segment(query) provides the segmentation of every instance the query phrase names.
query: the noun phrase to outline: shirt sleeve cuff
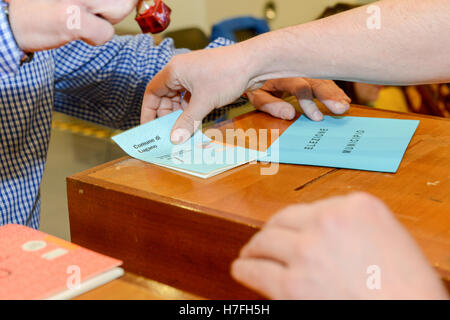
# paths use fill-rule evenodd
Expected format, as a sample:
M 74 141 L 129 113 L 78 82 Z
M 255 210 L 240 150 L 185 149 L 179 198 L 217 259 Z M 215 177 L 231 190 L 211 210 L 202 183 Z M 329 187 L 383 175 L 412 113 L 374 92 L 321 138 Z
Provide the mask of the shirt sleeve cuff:
M 210 49 L 219 47 L 228 46 L 235 44 L 235 42 L 225 38 L 224 38 L 221 37 L 216 39 L 207 46 L 206 49 Z
M 11 30 L 8 19 L 1 7 L 0 9 L 0 78 L 10 76 L 15 74 L 19 69 L 22 57 L 24 56 L 24 52 L 18 47 Z

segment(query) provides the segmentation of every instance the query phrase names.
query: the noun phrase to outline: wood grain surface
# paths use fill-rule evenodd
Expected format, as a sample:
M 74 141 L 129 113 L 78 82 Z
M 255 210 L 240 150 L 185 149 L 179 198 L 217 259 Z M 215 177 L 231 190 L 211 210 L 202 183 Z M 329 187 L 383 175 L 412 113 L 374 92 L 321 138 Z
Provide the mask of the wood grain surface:
M 347 115 L 354 116 L 403 119 L 419 119 L 421 123 L 408 149 L 398 172 L 393 174 L 307 166 L 280 165 L 277 175 L 261 175 L 261 168 L 268 168 L 268 164 L 248 164 L 207 180 L 194 177 L 128 158 L 118 160 L 68 178 L 68 193 L 72 241 L 78 244 L 123 260 L 127 270 L 206 298 L 227 299 L 260 298 L 233 281 L 229 275 L 229 266 L 241 248 L 264 223 L 279 210 L 289 205 L 307 202 L 357 191 L 369 192 L 385 201 L 416 240 L 431 263 L 445 280 L 450 281 L 450 121 L 438 118 L 381 111 L 355 106 Z M 228 129 L 279 129 L 282 133 L 292 122 L 275 119 L 261 112 L 253 112 L 215 126 L 223 132 Z

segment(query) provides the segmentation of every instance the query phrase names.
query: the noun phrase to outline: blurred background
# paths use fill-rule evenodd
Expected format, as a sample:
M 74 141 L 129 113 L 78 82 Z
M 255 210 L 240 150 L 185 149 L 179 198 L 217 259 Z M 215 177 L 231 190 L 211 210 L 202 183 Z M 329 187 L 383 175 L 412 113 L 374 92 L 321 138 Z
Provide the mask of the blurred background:
M 170 27 L 161 35 L 154 36 L 157 43 L 167 36 L 173 38 L 177 47 L 194 50 L 203 48 L 213 39 L 219 36 L 224 36 L 236 41 L 242 41 L 267 31 L 307 22 L 341 12 L 373 1 L 355 0 L 339 1 L 327 0 L 228 0 L 224 1 L 208 0 L 163 0 L 172 10 L 172 21 Z M 47 164 L 42 184 L 42 207 L 41 230 L 65 239 L 70 240 L 65 178 L 71 175 L 124 156 L 123 152 L 112 143 L 111 136 L 117 133 L 116 131 L 72 118 L 55 112 L 53 120 L 52 135 Z M 432 86 L 396 87 L 384 87 L 367 84 L 338 82 L 352 99 L 354 103 L 382 109 L 404 112 L 415 112 L 450 118 L 449 86 L 445 84 Z M 115 27 L 118 35 L 136 34 L 141 32 L 135 20 L 135 12 Z M 244 106 L 244 111 L 248 111 L 248 106 Z
M 172 21 L 168 31 L 172 31 L 192 27 L 198 27 L 206 33 L 210 35 L 213 25 L 227 19 L 243 16 L 252 16 L 258 18 L 270 18 L 269 24 L 272 29 L 277 29 L 310 21 L 318 18 L 327 7 L 334 5 L 340 1 L 326 0 L 228 0 L 224 1 L 210 0 L 163 0 L 167 5 L 172 8 Z M 128 34 L 141 32 L 134 20 L 134 14 L 116 26 L 118 33 L 124 33 Z M 374 1 L 354 0 L 346 0 L 345 3 L 352 4 L 366 4 Z M 267 14 L 270 10 L 271 4 L 276 6 L 274 13 Z

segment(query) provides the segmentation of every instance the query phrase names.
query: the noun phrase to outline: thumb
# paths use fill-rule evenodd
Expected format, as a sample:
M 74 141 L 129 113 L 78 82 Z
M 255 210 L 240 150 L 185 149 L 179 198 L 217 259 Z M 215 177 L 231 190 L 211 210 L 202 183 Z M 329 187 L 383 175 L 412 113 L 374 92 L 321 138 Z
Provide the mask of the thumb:
M 197 130 L 201 125 L 203 120 L 215 107 L 211 105 L 206 99 L 203 99 L 195 95 L 193 95 L 188 106 L 176 122 L 172 129 L 171 140 L 173 144 L 181 144 L 187 141 Z

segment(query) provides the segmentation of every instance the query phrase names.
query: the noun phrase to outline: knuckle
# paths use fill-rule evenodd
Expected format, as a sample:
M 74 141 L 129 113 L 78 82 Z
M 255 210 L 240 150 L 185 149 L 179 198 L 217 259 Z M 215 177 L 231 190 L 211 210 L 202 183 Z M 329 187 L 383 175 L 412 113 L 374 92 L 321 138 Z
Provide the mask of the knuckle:
M 349 196 L 348 207 L 348 211 L 353 214 L 358 215 L 365 217 L 369 216 L 374 218 L 374 214 L 377 216 L 383 216 L 389 212 L 389 211 L 383 202 L 374 196 L 368 193 L 363 192 L 359 192 Z
M 318 225 L 320 229 L 326 231 L 326 232 L 335 230 L 336 229 L 340 227 L 343 223 L 344 222 L 343 217 L 340 211 L 332 208 L 328 209 L 330 210 L 323 211 L 318 214 L 316 220 Z
M 348 197 L 354 201 L 358 202 L 362 202 L 371 201 L 375 199 L 372 195 L 366 192 L 357 192 L 352 194 Z
M 168 79 L 173 80 L 178 79 L 178 75 L 177 74 L 181 69 L 184 65 L 182 57 L 178 56 L 174 56 L 168 63 L 164 69 L 162 71 Z
M 344 97 L 348 100 L 351 100 L 347 95 L 343 89 L 338 86 L 338 85 L 333 82 L 333 85 L 337 94 L 339 94 Z
M 295 93 L 296 93 L 298 97 L 303 98 L 310 98 L 312 95 L 311 87 L 308 85 L 304 85 L 300 86 L 300 85 L 295 87 Z
M 316 218 L 317 223 L 320 229 L 327 233 L 328 232 L 334 232 L 351 228 L 355 219 L 361 219 L 365 220 L 372 219 L 375 217 L 380 217 L 389 212 L 381 201 L 375 197 L 367 193 L 362 192 L 358 192 L 342 198 L 338 200 L 339 202 L 333 206 L 329 206 L 324 211 L 322 208 Z
M 180 56 L 175 56 L 171 58 L 171 59 L 167 65 L 168 70 L 175 70 L 183 64 L 183 58 Z
M 251 255 L 258 251 L 260 247 L 261 248 L 265 246 L 264 245 L 268 236 L 267 237 L 267 233 L 264 229 L 263 231 L 261 231 L 255 235 L 253 237 L 250 241 L 246 247 L 246 250 L 247 254 Z
M 378 200 L 373 196 L 368 193 L 364 192 L 358 192 L 349 196 L 349 203 L 350 203 L 355 207 L 359 209 L 367 207 L 367 206 L 378 202 Z
M 184 111 L 182 115 L 179 119 L 181 126 L 187 130 L 193 132 L 195 127 L 196 121 L 192 114 L 188 111 Z
M 333 81 L 329 80 L 319 80 L 312 82 L 312 89 L 315 94 L 320 96 L 325 97 L 331 98 L 343 95 L 345 96 L 345 94 Z
M 181 119 L 180 117 L 181 121 L 182 121 L 186 124 L 193 124 L 195 121 L 195 119 L 192 114 L 188 111 L 184 111 L 183 116 Z
M 297 79 L 294 84 L 293 88 L 295 93 L 296 93 L 299 95 L 306 96 L 311 95 L 312 89 L 311 84 L 306 81 L 303 79 Z
M 338 198 L 331 199 L 332 202 L 325 200 L 316 204 L 315 207 L 316 215 L 315 215 L 317 224 L 321 230 L 326 233 L 332 233 L 339 229 L 342 229 L 346 225 L 349 218 L 348 201 L 344 198 Z
M 314 90 L 322 90 L 326 88 L 329 88 L 329 82 L 326 80 L 317 80 L 309 82 L 311 86 Z
M 300 212 L 302 207 L 302 205 L 292 205 L 280 211 L 276 214 L 268 221 L 266 225 L 268 226 L 280 224 L 281 222 L 291 218 L 291 217 L 295 217 L 295 213 Z

